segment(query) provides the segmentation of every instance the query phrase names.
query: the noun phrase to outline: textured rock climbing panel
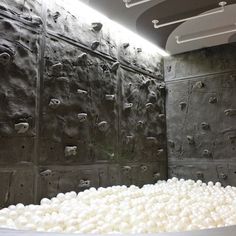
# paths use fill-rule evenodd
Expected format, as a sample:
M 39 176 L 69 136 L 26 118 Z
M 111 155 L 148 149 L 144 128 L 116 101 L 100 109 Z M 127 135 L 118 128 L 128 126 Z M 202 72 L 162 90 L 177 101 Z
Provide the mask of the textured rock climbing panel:
M 235 170 L 236 147 L 236 118 L 235 114 L 236 102 L 236 72 L 235 68 L 236 62 L 235 52 L 236 44 L 232 44 L 200 50 L 180 55 L 174 56 L 165 60 L 165 78 L 167 86 L 166 111 L 167 115 L 168 163 L 169 161 L 169 177 L 176 176 L 180 178 L 201 179 L 205 181 L 213 180 L 222 182 L 225 185 L 236 184 L 235 180 L 236 168 Z
M 34 0 L 22 0 L 6 1 L 0 0 L 0 29 L 1 33 L 0 46 L 0 144 L 0 173 L 1 179 L 0 208 L 18 202 L 26 204 L 36 202 L 43 197 L 53 197 L 59 192 L 66 192 L 71 190 L 82 191 L 90 187 L 108 186 L 118 184 L 135 184 L 141 186 L 147 183 L 153 183 L 159 179 L 165 179 L 167 175 L 166 156 L 165 111 L 165 88 L 163 84 L 162 60 L 158 54 L 148 52 L 131 42 L 127 42 L 120 38 L 122 34 L 98 19 L 90 21 L 82 16 L 80 11 L 73 13 L 66 9 L 66 5 L 60 5 L 60 1 Z

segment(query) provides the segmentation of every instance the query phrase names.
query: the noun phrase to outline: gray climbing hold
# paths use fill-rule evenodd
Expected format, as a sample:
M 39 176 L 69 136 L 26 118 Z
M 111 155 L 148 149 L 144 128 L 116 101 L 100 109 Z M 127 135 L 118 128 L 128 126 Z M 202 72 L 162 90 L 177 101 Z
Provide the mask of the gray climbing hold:
M 137 48 L 137 52 L 140 53 L 142 52 L 142 48 Z
M 11 57 L 8 53 L 4 52 L 5 53 L 1 53 L 0 56 L 0 64 L 1 64 L 5 66 L 5 65 L 9 64 Z
M 210 97 L 209 99 L 209 103 L 213 104 L 216 103 L 218 102 L 216 101 L 218 101 L 216 97 Z
M 77 93 L 81 95 L 87 95 L 89 93 L 85 90 L 79 89 L 77 89 Z
M 103 24 L 98 22 L 94 22 L 93 24 L 92 22 L 92 28 L 93 30 L 98 32 L 102 29 L 103 25 Z
M 129 166 L 123 166 L 122 169 L 124 174 L 129 174 L 131 172 L 132 168 Z
M 144 121 L 138 121 L 137 126 L 138 129 L 143 129 L 144 127 Z
M 87 120 L 87 113 L 80 113 L 79 112 L 78 117 L 79 122 L 81 122 L 81 123 Z
M 154 104 L 152 103 L 147 103 L 145 106 L 148 112 L 149 111 L 153 111 L 154 107 Z
M 67 148 L 66 146 L 64 151 L 65 157 L 77 156 L 75 155 L 77 155 L 77 151 L 78 147 L 76 146 L 67 146 Z
M 141 168 L 141 172 L 143 172 L 143 173 L 147 171 L 148 169 L 149 168 L 145 165 L 141 165 L 140 170 Z
M 14 126 L 16 131 L 17 131 L 18 134 L 22 134 L 27 132 L 29 128 L 29 123 L 25 122 L 21 122 L 21 123 L 14 124 L 16 125 Z
M 225 180 L 229 177 L 224 173 L 220 173 L 219 176 L 220 179 Z
M 89 188 L 91 186 L 91 182 L 92 181 L 88 180 L 81 179 L 79 183 L 78 187 L 83 188 Z
M 198 83 L 197 81 L 193 87 L 196 88 L 200 89 L 204 87 L 205 87 L 205 85 L 202 81 L 198 81 Z
M 171 148 L 174 148 L 175 146 L 175 145 L 174 141 L 170 140 L 169 139 L 168 143 Z
M 103 132 L 106 132 L 109 128 L 109 124 L 105 121 L 101 121 L 103 122 L 98 123 L 98 129 Z
M 205 151 L 204 149 L 202 155 L 205 157 L 211 157 L 212 155 L 212 154 L 209 150 L 205 149 Z
M 133 135 L 130 135 L 126 136 L 126 144 L 130 144 L 133 143 L 134 139 L 134 136 Z
M 164 153 L 164 149 L 158 149 L 157 152 L 157 156 L 162 155 L 160 154 Z
M 202 129 L 205 130 L 209 130 L 210 126 L 208 123 L 204 122 L 202 122 L 201 125 Z
M 158 142 L 156 137 L 146 137 L 147 142 L 150 144 L 157 144 Z
M 164 119 L 165 118 L 165 114 L 159 114 L 158 116 L 160 119 Z
M 63 67 L 62 63 L 56 63 L 58 64 L 54 64 L 51 68 L 51 74 L 54 76 L 56 76 L 60 74 L 63 68 Z
M 113 101 L 111 102 L 115 101 L 115 95 L 110 95 L 109 94 L 105 95 L 106 102 L 107 101 Z
M 187 139 L 189 144 L 191 145 L 195 144 L 194 137 L 189 135 L 188 134 Z
M 236 109 L 228 109 L 224 111 L 225 115 L 228 116 L 232 116 L 236 115 Z
M 39 175 L 46 177 L 52 175 L 52 170 L 48 169 L 39 173 L 41 174 Z
M 129 47 L 131 45 L 128 43 L 123 43 L 123 48 L 125 49 Z
M 31 20 L 33 25 L 37 27 L 41 26 L 43 23 L 42 19 L 38 16 L 32 16 L 32 19 Z
M 110 69 L 111 72 L 116 73 L 120 65 L 121 64 L 117 61 L 118 62 L 113 63 Z
M 87 53 L 81 53 L 77 58 L 77 62 L 76 60 L 77 65 L 85 65 L 87 61 L 88 57 Z
M 58 12 L 55 12 L 52 16 L 53 19 L 56 24 L 58 19 L 61 15 L 60 12 L 56 11 Z
M 153 174 L 153 178 L 156 180 L 161 178 L 161 174 L 158 172 L 157 172 Z
M 50 100 L 49 105 L 50 108 L 55 109 L 59 107 L 61 103 L 59 99 L 54 99 L 54 98 Z
M 183 111 L 186 107 L 187 106 L 186 102 L 181 102 L 179 105 L 181 110 Z
M 133 103 L 125 103 L 123 107 L 123 110 L 127 111 L 125 110 L 129 110 L 133 107 Z
M 204 177 L 204 176 L 203 172 L 199 171 L 195 173 L 197 174 L 196 175 L 198 179 L 203 179 Z
M 148 101 L 149 103 L 153 103 L 157 101 L 157 96 L 155 92 L 154 91 L 150 91 L 148 95 Z
M 96 50 L 100 44 L 100 42 L 98 41 L 94 41 L 91 45 L 91 49 L 94 50 Z

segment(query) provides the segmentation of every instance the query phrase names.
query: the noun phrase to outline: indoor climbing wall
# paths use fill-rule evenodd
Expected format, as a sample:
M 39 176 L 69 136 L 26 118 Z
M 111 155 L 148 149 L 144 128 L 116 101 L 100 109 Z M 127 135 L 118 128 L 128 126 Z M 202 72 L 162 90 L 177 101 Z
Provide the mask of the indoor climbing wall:
M 206 181 L 214 180 L 219 181 L 225 185 L 236 185 L 236 164 L 235 160 L 236 156 L 236 52 L 236 43 L 227 45 L 205 49 L 171 57 L 165 60 L 165 77 L 167 89 L 167 99 L 166 104 L 168 155 L 169 178 L 175 176 L 180 178 L 199 179 Z
M 0 207 L 20 202 L 27 204 L 36 202 L 43 197 L 53 197 L 59 192 L 73 191 L 81 191 L 91 187 L 108 186 L 120 184 L 129 185 L 133 184 L 141 186 L 147 183 L 153 183 L 159 179 L 165 179 L 167 175 L 165 120 L 165 86 L 163 82 L 162 63 L 161 57 L 157 54 L 146 50 L 125 37 L 121 38 L 122 32 L 96 18 L 88 19 L 82 16 L 80 9 L 76 9 L 75 13 L 70 12 L 63 1 L 31 0 L 15 0 L 10 3 L 4 0 L 0 0 L 0 27 L 1 31 L 0 48 L 0 141 L 0 174 L 1 178 Z

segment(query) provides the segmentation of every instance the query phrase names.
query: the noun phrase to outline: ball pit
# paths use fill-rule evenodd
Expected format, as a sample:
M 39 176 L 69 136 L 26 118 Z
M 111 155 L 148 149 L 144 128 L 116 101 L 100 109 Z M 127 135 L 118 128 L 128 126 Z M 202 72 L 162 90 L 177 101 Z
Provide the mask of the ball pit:
M 153 185 L 146 185 L 141 188 L 134 186 L 116 186 L 104 188 L 91 188 L 77 194 L 76 192 L 60 193 L 55 197 L 51 199 L 45 198 L 41 200 L 40 205 L 31 205 L 25 206 L 22 204 L 12 205 L 7 208 L 0 210 L 0 227 L 6 228 L 28 230 L 51 232 L 86 233 L 148 233 L 171 232 L 187 231 L 220 227 L 234 225 L 236 224 L 236 187 L 222 187 L 220 183 L 207 182 L 208 184 L 204 183 L 200 180 L 196 181 L 173 178 L 166 181 L 159 181 Z

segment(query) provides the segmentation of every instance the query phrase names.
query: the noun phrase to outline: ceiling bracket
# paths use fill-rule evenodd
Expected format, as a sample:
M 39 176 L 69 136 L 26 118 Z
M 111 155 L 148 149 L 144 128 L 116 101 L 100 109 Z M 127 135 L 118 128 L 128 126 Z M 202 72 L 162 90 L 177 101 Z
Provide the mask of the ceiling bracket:
M 220 9 L 206 13 L 205 13 L 191 17 L 178 20 L 166 23 L 160 24 L 159 25 L 159 20 L 156 20 L 156 19 L 151 22 L 154 24 L 154 28 L 157 29 L 168 26 L 179 23 L 184 22 L 195 19 L 202 18 L 207 16 L 216 14 L 224 12 L 225 8 L 225 7 L 227 4 L 228 3 L 224 1 L 220 1 L 218 5 L 220 6 Z M 131 1 L 129 0 L 123 0 L 126 1 Z
M 140 5 L 147 2 L 154 1 L 152 0 L 140 0 L 142 1 L 132 3 L 132 0 L 123 0 L 123 1 L 125 4 L 126 8 L 130 8 L 135 6 Z

